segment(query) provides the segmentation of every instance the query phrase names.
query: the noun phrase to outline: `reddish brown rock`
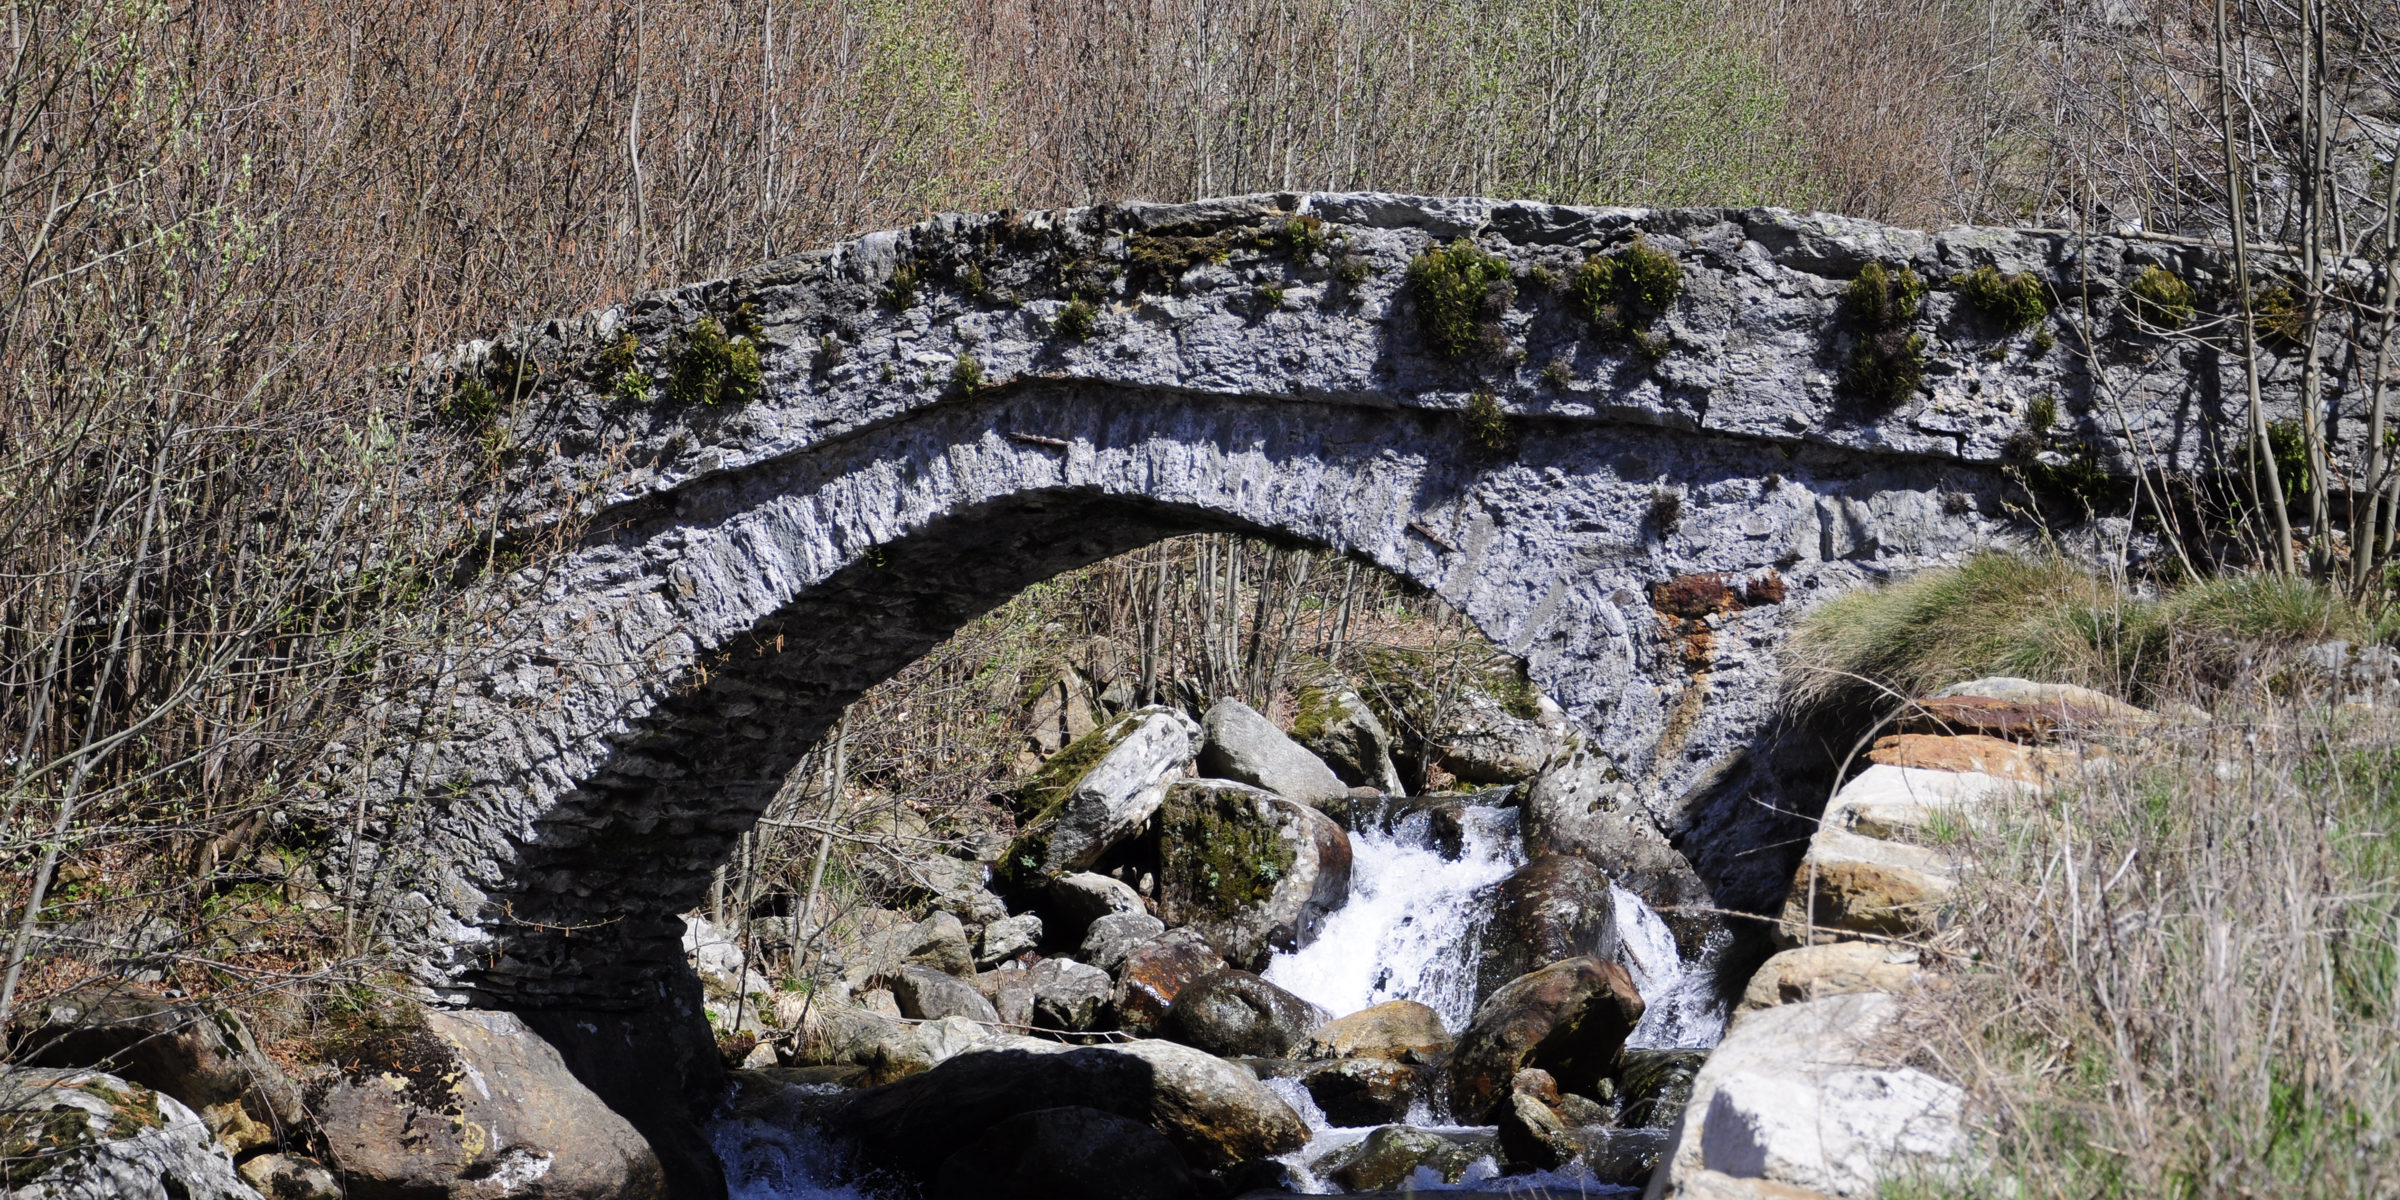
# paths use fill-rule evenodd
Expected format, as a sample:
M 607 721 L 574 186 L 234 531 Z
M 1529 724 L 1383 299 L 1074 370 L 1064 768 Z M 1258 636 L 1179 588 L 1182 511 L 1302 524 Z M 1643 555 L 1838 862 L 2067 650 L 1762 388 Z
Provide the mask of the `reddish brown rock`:
M 1141 1037 L 1155 1033 L 1181 990 L 1201 977 L 1226 968 L 1225 960 L 1197 933 L 1179 928 L 1137 946 L 1127 955 L 1116 986 L 1114 1002 L 1119 1029 Z
M 1624 1042 L 1643 1012 L 1644 1005 L 1624 967 L 1593 957 L 1579 957 L 1552 964 L 1514 980 L 1483 1002 L 1450 1058 L 1452 1117 L 1466 1123 L 1483 1123 L 1506 1096 L 1517 1073 L 1530 1065 L 1548 1071 L 1563 1090 L 1589 1094 L 1618 1064 Z
M 1927 734 L 1897 734 L 1878 739 L 1869 755 L 1872 762 L 1893 766 L 1957 772 L 1981 772 L 2032 784 L 2046 783 L 2057 757 L 2054 753 L 1980 734 L 1946 736 Z

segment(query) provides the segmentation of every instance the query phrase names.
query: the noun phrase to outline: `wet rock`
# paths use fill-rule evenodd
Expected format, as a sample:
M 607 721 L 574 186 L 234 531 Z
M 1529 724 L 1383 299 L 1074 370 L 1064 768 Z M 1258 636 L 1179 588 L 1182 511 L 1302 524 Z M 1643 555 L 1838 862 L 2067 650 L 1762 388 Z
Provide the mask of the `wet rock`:
M 1177 928 L 1129 950 L 1120 970 L 1114 1001 L 1120 1030 L 1141 1035 L 1154 1034 L 1183 988 L 1199 978 L 1226 968 L 1225 960 L 1196 932 Z
M 1162 808 L 1159 914 L 1169 926 L 1188 926 L 1201 934 L 1232 965 L 1260 969 L 1274 950 L 1299 948 L 1314 940 L 1327 917 L 1347 900 L 1351 860 L 1347 834 L 1326 814 L 1267 791 L 1235 783 L 1205 780 L 1175 785 Z
M 1046 935 L 1053 945 L 1065 947 L 1080 946 L 1093 922 L 1104 916 L 1121 913 L 1144 913 L 1146 909 L 1139 894 L 1124 882 L 1091 872 L 1076 872 L 1051 881 L 1044 888 L 1039 904 Z
M 1389 1125 L 1374 1131 L 1359 1145 L 1332 1165 L 1320 1168 L 1318 1172 L 1351 1192 L 1396 1192 L 1411 1180 L 1419 1168 L 1427 1169 L 1449 1184 L 1462 1180 L 1477 1156 L 1442 1136 L 1402 1125 Z
M 904 967 L 888 981 L 902 1016 L 922 1020 L 933 1020 L 954 1016 L 982 1022 L 994 1022 L 1000 1019 L 994 1005 L 979 993 L 973 984 L 932 968 L 913 964 Z
M 1404 1120 L 1421 1092 L 1424 1070 L 1389 1059 L 1349 1059 L 1313 1070 L 1302 1079 L 1304 1085 L 1332 1125 L 1344 1127 L 1376 1126 Z
M 1899 993 L 1930 979 L 1913 951 L 1873 942 L 1839 942 L 1784 950 L 1767 959 L 1750 979 L 1739 1005 L 1739 1012 L 1836 995 L 1874 991 Z
M 205 1002 L 167 1000 L 113 981 L 97 981 L 19 1009 L 9 1031 L 18 1062 L 26 1066 L 94 1069 L 172 1097 L 192 1109 L 218 1141 L 235 1154 L 279 1144 L 307 1118 L 298 1089 L 259 1049 L 239 1015 Z
M 1202 722 L 1204 740 L 1198 759 L 1199 771 L 1207 778 L 1229 780 L 1268 790 L 1297 803 L 1312 806 L 1347 798 L 1349 785 L 1318 758 L 1282 732 L 1264 716 L 1236 699 L 1217 700 Z
M 1323 762 L 1343 782 L 1355 788 L 1367 788 L 1382 794 L 1399 794 L 1405 789 L 1392 759 L 1392 738 L 1359 693 L 1337 678 L 1327 678 L 1301 687 L 1296 696 L 1296 708 L 1291 731 L 1292 739 Z
M 1512 1169 L 1522 1171 L 1554 1170 L 1573 1160 L 1581 1151 L 1580 1144 L 1554 1110 L 1537 1096 L 1525 1091 L 1513 1091 L 1503 1100 L 1494 1113 L 1497 1137 L 1504 1159 Z
M 1000 1120 L 945 1161 L 929 1194 L 935 1200 L 1197 1200 L 1203 1192 L 1171 1141 L 1144 1123 L 1103 1110 L 1078 1106 L 1035 1110 Z
M 1583 857 L 1542 853 L 1498 884 L 1490 925 L 1480 941 L 1477 965 L 1478 996 L 1486 996 L 1541 965 L 1586 955 L 1612 959 L 1619 957 L 1615 915 L 1616 904 L 1608 875 Z
M 311 1089 L 311 1102 L 330 1157 L 353 1197 L 482 1198 L 492 1193 L 492 1179 L 520 1181 L 510 1195 L 536 1198 L 664 1197 L 669 1193 L 664 1169 L 642 1134 L 571 1074 L 557 1051 L 512 1013 L 427 1011 L 419 1025 L 370 1029 L 343 1043 L 334 1055 L 340 1072 Z
M 1676 937 L 1680 953 L 1689 958 L 1697 955 L 1720 921 L 1703 911 L 1714 906 L 1709 887 L 1636 801 L 1631 787 L 1609 779 L 1610 765 L 1599 756 L 1580 751 L 1555 762 L 1525 789 L 1520 808 L 1524 840 L 1530 852 L 1581 855 L 1657 911 Z
M 1139 829 L 1158 808 L 1167 788 L 1191 760 L 1199 727 L 1182 713 L 1154 706 L 1127 714 L 1065 748 L 1020 789 L 1019 796 L 1028 818 L 995 867 L 995 880 L 1005 892 L 1026 892 L 1049 878 L 1086 869 L 1122 839 Z
M 1327 1019 L 1323 1010 L 1250 972 L 1228 969 L 1202 976 L 1182 988 L 1159 1028 L 1163 1037 L 1219 1055 L 1282 1057 L 1305 1045 L 1310 1034 Z
M 1033 1024 L 1046 1029 L 1079 1032 L 1104 1028 L 1115 984 L 1106 971 L 1071 959 L 1053 958 L 1040 961 L 1029 972 L 1033 993 Z
M 1121 967 L 1132 949 L 1164 932 L 1165 924 L 1147 913 L 1117 913 L 1095 920 L 1087 933 L 1081 948 L 1083 960 L 1111 973 Z
M 1571 1092 L 1560 1094 L 1559 1098 L 1551 1105 L 1565 1124 L 1571 1127 L 1614 1123 L 1615 1111 L 1609 1106 L 1586 1096 Z
M 175 1098 L 96 1070 L 13 1066 L 0 1075 L 0 1160 L 7 1164 L 0 1178 L 11 1200 L 98 1200 L 117 1197 L 164 1200 L 259 1200 L 257 1193 L 237 1175 L 232 1159 L 195 1112 Z
M 1375 831 L 1390 834 L 1416 832 L 1404 829 L 1412 820 L 1422 819 L 1421 844 L 1428 844 L 1444 858 L 1455 862 L 1463 851 L 1465 839 L 1465 810 L 1471 799 L 1457 796 L 1401 796 L 1378 793 L 1353 795 L 1348 801 L 1323 806 L 1323 810 L 1350 831 Z
M 1625 1051 L 1618 1079 L 1623 1125 L 1633 1128 L 1670 1128 L 1678 1120 L 1692 1093 L 1692 1080 L 1708 1056 L 1704 1049 L 1629 1049 Z
M 1307 1127 L 1298 1115 L 1251 1073 L 1193 1048 L 1159 1039 L 1114 1044 L 1107 1049 L 1138 1059 L 1152 1068 L 1152 1121 L 1182 1148 L 1188 1162 L 1204 1170 L 1216 1171 L 1298 1149 L 1308 1141 Z
M 1039 946 L 1044 928 L 1041 916 L 1028 913 L 989 922 L 982 930 L 976 961 L 977 967 L 988 967 L 1017 957 Z
M 1449 730 L 1437 738 L 1443 766 L 1463 782 L 1487 784 L 1517 783 L 1535 778 L 1560 754 L 1569 750 L 1575 742 L 1569 722 L 1553 702 L 1534 693 L 1525 704 L 1512 704 L 1471 689 L 1462 696 Z
M 1618 1129 L 1586 1124 L 1571 1128 L 1570 1133 L 1579 1146 L 1579 1157 L 1598 1182 L 1620 1187 L 1641 1187 L 1651 1178 L 1667 1144 L 1668 1132 L 1660 1129 Z
M 1599 1080 L 1615 1074 L 1623 1044 L 1644 1008 L 1625 968 L 1591 956 L 1555 963 L 1512 981 L 1483 1002 L 1450 1057 L 1452 1112 L 1459 1120 L 1473 1122 L 1486 1118 L 1506 1096 L 1516 1072 L 1530 1065 L 1549 1071 L 1565 1089 L 1589 1094 Z
M 1453 1042 L 1434 1009 L 1414 1001 L 1395 999 L 1328 1022 L 1311 1033 L 1306 1051 L 1307 1057 L 1324 1059 L 1377 1058 L 1430 1065 L 1450 1052 Z

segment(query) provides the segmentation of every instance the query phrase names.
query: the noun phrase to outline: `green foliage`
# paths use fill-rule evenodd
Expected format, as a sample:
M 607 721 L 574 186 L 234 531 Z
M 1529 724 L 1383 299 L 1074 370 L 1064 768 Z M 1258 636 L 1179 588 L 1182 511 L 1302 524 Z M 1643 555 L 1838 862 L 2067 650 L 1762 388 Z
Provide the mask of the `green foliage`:
M 920 281 L 919 270 L 915 263 L 904 261 L 895 268 L 879 298 L 882 304 L 896 311 L 903 311 L 917 304 Z
M 504 411 L 504 405 L 499 395 L 478 374 L 467 374 L 459 377 L 445 397 L 436 406 L 436 413 L 443 418 L 477 430 L 488 429 Z
M 2042 320 L 2049 312 L 2042 284 L 2030 274 L 2020 273 L 2003 274 L 1993 264 L 1984 264 L 1956 277 L 1954 281 L 1969 301 L 1986 316 L 2010 331 L 2027 328 Z
M 653 385 L 650 376 L 640 368 L 638 360 L 639 340 L 631 331 L 624 331 L 594 358 L 594 371 L 598 379 L 605 382 L 611 394 L 629 401 L 647 401 Z
M 1926 338 L 1911 330 L 1920 313 L 1927 285 L 1908 267 L 1891 272 L 1882 263 L 1868 263 L 1845 292 L 1847 319 L 1857 339 L 1843 380 L 1852 395 L 1880 409 L 1894 408 L 1916 392 L 1922 382 Z
M 730 337 L 713 317 L 701 317 L 684 334 L 669 378 L 667 396 L 673 403 L 715 406 L 752 403 L 764 396 L 763 364 L 756 344 L 746 337 Z
M 1477 390 L 1471 396 L 1465 411 L 1465 417 L 1468 435 L 1473 444 L 1486 452 L 1503 453 L 1513 445 L 1514 435 L 1505 413 L 1494 394 L 1487 390 Z
M 1495 354 L 1506 348 L 1507 340 L 1500 323 L 1515 296 L 1507 262 L 1463 238 L 1445 247 L 1433 247 L 1411 262 L 1407 278 L 1427 346 L 1442 357 L 1461 358 L 1476 353 Z
M 2179 328 L 2189 323 L 2196 311 L 2197 295 L 2191 285 L 2164 267 L 2152 265 L 2142 271 L 2128 288 L 2133 313 L 2144 322 L 2164 328 Z
M 2025 416 L 2025 424 L 2028 431 L 2038 435 L 2047 434 L 2056 424 L 2058 413 L 2057 399 L 2054 393 L 2046 391 L 2028 400 Z
M 1193 908 L 1195 916 L 1223 916 L 1265 901 L 1296 862 L 1296 851 L 1257 815 L 1248 792 L 1197 788 L 1173 793 L 1161 813 L 1163 873 L 1182 894 L 1172 898 Z
M 1363 282 L 1371 274 L 1371 269 L 1364 256 L 1351 251 L 1345 246 L 1344 250 L 1336 256 L 1334 266 L 1334 277 L 1345 286 L 1354 287 Z
M 1282 308 L 1285 296 L 1285 290 L 1280 286 L 1272 284 L 1259 284 L 1255 290 L 1255 296 L 1263 311 L 1272 311 Z
M 1673 255 L 1651 245 L 1646 238 L 1638 238 L 1632 244 L 1610 254 L 1590 257 L 1580 266 L 1566 287 L 1569 300 L 1606 336 L 1633 336 L 1641 344 L 1653 321 L 1671 307 L 1682 287 L 1682 268 Z
M 2055 347 L 2055 338 L 2046 327 L 2037 329 L 2028 344 L 2028 357 L 2036 359 L 2043 357 Z
M 2283 282 L 2255 293 L 2252 302 L 2252 312 L 2261 333 L 2285 345 L 2296 347 L 2306 345 L 2309 322 L 2306 309 L 2297 299 L 2291 286 Z
M 2266 432 L 2266 446 L 2276 467 L 2279 481 L 2286 499 L 2287 506 L 2295 505 L 2308 496 L 2313 487 L 2313 477 L 2305 430 L 2297 419 L 2284 419 L 2270 422 Z
M 1300 215 L 1287 220 L 1280 231 L 1281 246 L 1286 256 L 1298 261 L 1306 261 L 1324 252 L 1329 242 L 1323 219 L 1310 215 Z
M 1053 331 L 1078 342 L 1087 342 L 1095 331 L 1097 322 L 1097 307 L 1089 301 L 1078 296 L 1063 306 L 1053 321 Z
M 983 366 L 972 355 L 962 352 L 955 362 L 949 377 L 951 388 L 962 394 L 972 394 L 982 388 L 985 383 Z

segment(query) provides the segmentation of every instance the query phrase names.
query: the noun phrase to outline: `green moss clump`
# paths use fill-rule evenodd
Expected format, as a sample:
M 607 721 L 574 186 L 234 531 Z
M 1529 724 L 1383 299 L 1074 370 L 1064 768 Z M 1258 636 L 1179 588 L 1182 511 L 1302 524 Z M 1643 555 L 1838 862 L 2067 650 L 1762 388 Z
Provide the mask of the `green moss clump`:
M 1324 252 L 1329 241 L 1323 219 L 1311 215 L 1300 215 L 1287 220 L 1280 231 L 1280 241 L 1284 253 L 1293 260 L 1305 262 Z
M 640 368 L 638 360 L 639 340 L 632 332 L 626 331 L 594 358 L 594 370 L 598 379 L 606 384 L 613 395 L 631 401 L 647 401 L 653 385 L 650 376 Z
M 2266 432 L 2266 447 L 2274 462 L 2287 505 L 2296 506 L 2308 496 L 2314 485 L 2305 432 L 2300 422 L 2294 418 L 2269 422 Z
M 1505 413 L 1494 394 L 1487 390 L 1477 390 L 1471 397 L 1465 411 L 1467 431 L 1471 441 L 1479 448 L 1494 453 L 1505 451 L 1513 444 L 1513 433 Z
M 954 364 L 950 376 L 950 383 L 953 389 L 962 394 L 973 394 L 984 386 L 984 371 L 979 361 L 969 354 L 961 353 Z
M 1171 228 L 1136 234 L 1128 238 L 1128 275 L 1138 290 L 1150 283 L 1162 283 L 1180 292 L 1183 276 L 1205 263 L 1225 264 L 1238 244 L 1256 245 L 1269 239 L 1254 227 L 1245 229 L 1223 230 L 1207 233 L 1180 233 Z
M 916 305 L 919 282 L 919 270 L 913 262 L 905 262 L 897 266 L 879 297 L 880 303 L 897 311 L 904 310 Z
M 1337 256 L 1334 265 L 1334 277 L 1346 287 L 1355 287 L 1364 281 L 1373 271 L 1363 256 L 1346 248 Z
M 2027 347 L 2028 357 L 2037 359 L 2046 355 L 2055 345 L 2055 339 L 2047 328 L 2037 329 Z
M 714 406 L 755 402 L 764 396 L 762 361 L 756 344 L 746 337 L 730 336 L 713 317 L 701 317 L 684 335 L 668 384 L 668 398 L 676 403 Z
M 1019 815 L 1044 813 L 1062 803 L 1072 788 L 1140 723 L 1135 714 L 1127 714 L 1074 741 L 1051 757 L 1011 795 L 1011 805 Z
M 1285 295 L 1283 287 L 1271 284 L 1261 284 L 1256 289 L 1255 294 L 1263 310 L 1270 312 L 1282 308 Z
M 752 302 L 745 300 L 738 303 L 728 317 L 726 328 L 732 336 L 756 343 L 764 342 L 764 331 Z
M 2049 392 L 2044 392 L 2029 401 L 2026 410 L 2026 428 L 2036 434 L 2046 434 L 2056 423 L 2058 407 L 2055 395 Z
M 1296 863 L 1296 853 L 1256 810 L 1250 792 L 1202 785 L 1189 785 L 1173 790 L 1162 816 L 1163 877 L 1171 907 L 1181 919 L 1227 915 L 1267 900 Z
M 2012 332 L 2027 328 L 2042 320 L 2049 312 L 2041 283 L 2028 273 L 2004 274 L 1991 264 L 1985 264 L 1954 278 L 1954 282 L 1974 306 L 1986 316 Z
M 2128 288 L 2133 312 L 2143 321 L 2166 328 L 2179 328 L 2190 322 L 2196 310 L 2198 296 L 2191 285 L 2169 270 L 2154 265 L 2144 269 Z
M 1478 352 L 1495 355 L 1506 348 L 1507 340 L 1500 321 L 1515 298 L 1507 262 L 1463 238 L 1446 247 L 1436 247 L 1417 257 L 1408 268 L 1408 281 L 1428 347 L 1442 357 L 1459 358 Z
M 1614 253 L 1589 257 L 1567 284 L 1567 296 L 1604 336 L 1633 337 L 1642 342 L 1653 321 L 1668 310 L 1680 294 L 1683 270 L 1673 255 L 1650 244 L 1646 238 L 1641 238 Z
M 1054 332 L 1079 342 L 1088 341 L 1096 329 L 1097 307 L 1084 298 L 1078 297 L 1069 301 L 1054 318 L 1052 326 Z
M 2289 346 L 2306 345 L 2308 319 L 2305 307 L 2299 303 L 2288 284 L 2279 283 L 2254 295 L 2251 308 L 2259 330 L 2269 337 Z
M 497 420 L 503 409 L 502 399 L 479 375 L 469 374 L 460 377 L 448 393 L 436 406 L 436 413 L 443 418 L 477 429 L 486 429 Z
M 1890 409 L 1907 399 L 1922 384 L 1926 338 L 1911 330 L 1920 313 L 1927 286 L 1910 268 L 1890 271 L 1879 263 L 1868 263 L 1845 293 L 1848 320 L 1857 338 L 1843 382 L 1854 395 L 1876 407 Z
M 1303 686 L 1295 695 L 1295 712 L 1289 735 L 1295 740 L 1307 744 L 1324 736 L 1332 720 L 1340 713 L 1332 692 L 1316 686 Z

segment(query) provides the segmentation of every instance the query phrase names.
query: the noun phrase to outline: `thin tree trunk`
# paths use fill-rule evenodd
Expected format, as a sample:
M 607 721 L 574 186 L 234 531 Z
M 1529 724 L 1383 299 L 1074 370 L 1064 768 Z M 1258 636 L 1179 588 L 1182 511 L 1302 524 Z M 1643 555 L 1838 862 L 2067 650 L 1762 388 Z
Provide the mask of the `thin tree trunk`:
M 2231 98 L 2233 86 L 2226 34 L 2227 20 L 2225 0 L 2217 0 L 2217 41 L 2221 125 L 2235 258 L 2236 289 L 2241 309 L 2239 329 L 2249 427 L 2250 479 L 2254 493 L 2273 520 L 2267 536 L 2274 549 L 2274 567 L 2286 575 L 2295 573 L 2292 529 L 2279 474 L 2269 443 L 2257 360 L 2255 315 L 2252 296 L 2243 179 L 2234 131 Z

